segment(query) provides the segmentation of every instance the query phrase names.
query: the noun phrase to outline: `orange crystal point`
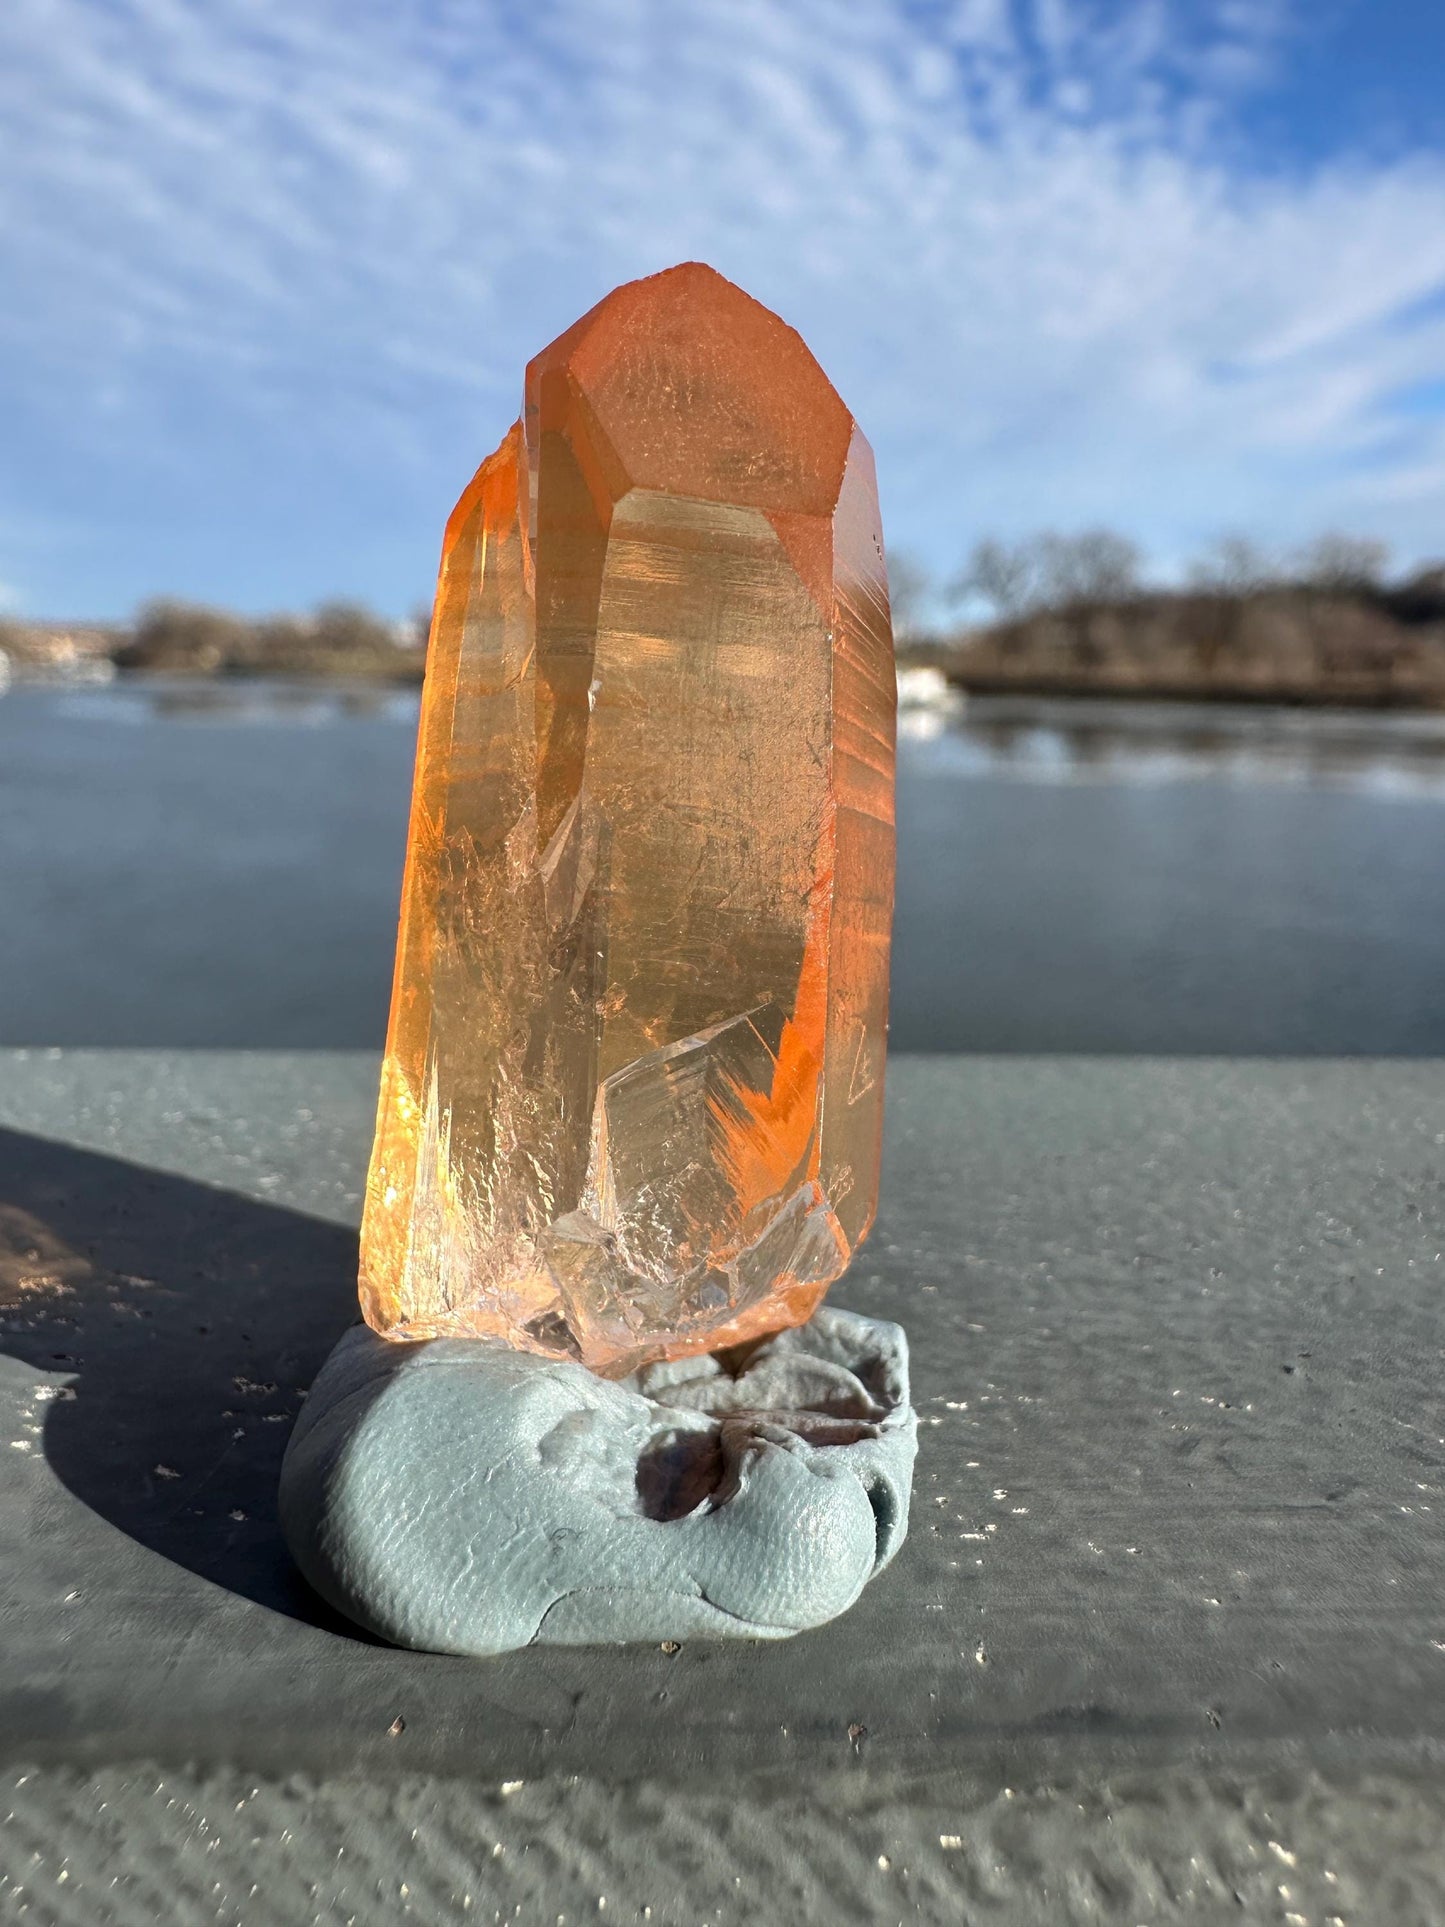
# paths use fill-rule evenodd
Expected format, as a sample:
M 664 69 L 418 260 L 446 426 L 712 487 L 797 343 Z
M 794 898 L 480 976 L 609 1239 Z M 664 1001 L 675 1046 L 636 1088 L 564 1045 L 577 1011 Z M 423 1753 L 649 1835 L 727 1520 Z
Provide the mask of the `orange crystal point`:
M 807 1319 L 871 1226 L 878 1186 L 893 878 L 894 675 L 885 564 L 869 446 L 798 334 L 711 269 L 693 262 L 615 290 L 528 367 L 524 416 L 462 495 L 446 532 L 423 704 L 391 1018 L 362 1233 L 361 1304 L 368 1323 L 390 1337 L 484 1334 L 611 1373 L 756 1336 Z

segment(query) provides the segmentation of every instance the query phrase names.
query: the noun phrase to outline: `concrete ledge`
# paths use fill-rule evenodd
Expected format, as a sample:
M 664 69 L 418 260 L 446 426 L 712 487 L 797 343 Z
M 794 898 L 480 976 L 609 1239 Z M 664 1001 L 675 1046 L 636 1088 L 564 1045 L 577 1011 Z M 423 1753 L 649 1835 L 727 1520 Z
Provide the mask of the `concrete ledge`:
M 346 1056 L 0 1055 L 0 1556 L 7 1632 L 0 1660 L 0 1756 L 82 1767 L 129 1757 L 205 1761 L 272 1774 L 461 1774 L 487 1784 L 582 1774 L 599 1783 L 825 1791 L 877 1801 L 909 1786 L 971 1788 L 977 1796 L 1108 1772 L 1352 1774 L 1425 1768 L 1445 1746 L 1445 1573 L 1440 1180 L 1445 1074 L 1439 1065 L 903 1059 L 892 1065 L 883 1216 L 835 1303 L 908 1325 L 921 1430 L 913 1532 L 899 1556 L 843 1620 L 784 1644 L 528 1652 L 484 1663 L 383 1650 L 332 1618 L 295 1576 L 277 1529 L 274 1494 L 285 1437 L 324 1355 L 353 1318 L 354 1216 L 373 1112 L 375 1062 Z

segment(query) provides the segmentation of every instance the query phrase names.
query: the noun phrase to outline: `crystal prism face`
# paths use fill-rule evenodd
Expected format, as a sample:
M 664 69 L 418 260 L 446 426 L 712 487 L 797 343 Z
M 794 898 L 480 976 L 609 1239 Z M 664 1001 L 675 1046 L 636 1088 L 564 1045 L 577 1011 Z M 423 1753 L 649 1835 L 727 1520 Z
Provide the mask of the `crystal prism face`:
M 806 1319 L 871 1226 L 878 1186 L 893 878 L 894 669 L 883 550 L 871 451 L 798 334 L 711 269 L 693 263 L 618 289 L 529 365 L 524 415 L 461 497 L 446 533 L 424 696 L 389 1036 L 362 1231 L 361 1308 L 375 1330 L 397 1339 L 474 1333 L 618 1374 L 643 1362 L 732 1344 Z

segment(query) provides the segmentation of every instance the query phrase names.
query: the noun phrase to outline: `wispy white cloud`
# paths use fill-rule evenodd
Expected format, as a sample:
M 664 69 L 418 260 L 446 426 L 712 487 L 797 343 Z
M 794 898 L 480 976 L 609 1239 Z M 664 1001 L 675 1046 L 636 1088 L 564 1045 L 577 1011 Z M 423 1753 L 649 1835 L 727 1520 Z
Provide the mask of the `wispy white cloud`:
M 1237 103 L 1270 83 L 1298 25 L 1279 0 L 963 1 L 921 9 L 902 0 L 492 0 L 436 0 L 424 9 L 353 0 L 12 0 L 0 14 L 0 244 L 13 297 L 0 304 L 0 351 L 37 459 L 104 476 L 127 466 L 139 498 L 178 515 L 202 458 L 230 512 L 282 465 L 302 506 L 253 539 L 246 567 L 274 574 L 273 600 L 312 569 L 318 588 L 344 586 L 343 527 L 402 570 L 425 574 L 437 507 L 513 411 L 522 360 L 615 281 L 694 255 L 710 259 L 802 327 L 877 444 L 892 530 L 947 564 L 977 531 L 1111 519 L 1170 556 L 1226 523 L 1287 540 L 1342 519 L 1420 553 L 1445 545 L 1445 418 L 1393 400 L 1444 369 L 1445 163 L 1440 155 L 1265 165 L 1239 133 Z M 304 514 L 305 478 L 357 496 L 347 519 Z M 388 514 L 388 489 L 408 535 L 393 551 L 364 533 Z M 50 498 L 78 519 L 105 506 L 56 482 Z

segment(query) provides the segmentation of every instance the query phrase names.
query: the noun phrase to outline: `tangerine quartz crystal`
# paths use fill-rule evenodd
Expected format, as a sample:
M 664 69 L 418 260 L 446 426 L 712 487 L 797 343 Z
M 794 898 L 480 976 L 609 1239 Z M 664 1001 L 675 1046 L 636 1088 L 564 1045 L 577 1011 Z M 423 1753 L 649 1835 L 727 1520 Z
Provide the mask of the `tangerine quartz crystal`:
M 395 1339 L 475 1334 L 619 1375 L 647 1361 L 723 1347 L 806 1320 L 870 1228 L 878 1187 L 894 856 L 893 786 L 895 682 L 883 546 L 870 448 L 797 332 L 707 266 L 687 264 L 617 289 L 528 366 L 523 416 L 463 493 L 446 531 L 423 702 L 391 1016 L 362 1232 L 361 1307 L 373 1329 Z

